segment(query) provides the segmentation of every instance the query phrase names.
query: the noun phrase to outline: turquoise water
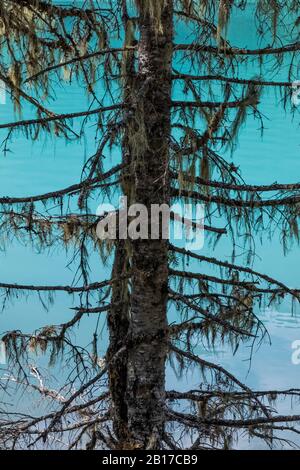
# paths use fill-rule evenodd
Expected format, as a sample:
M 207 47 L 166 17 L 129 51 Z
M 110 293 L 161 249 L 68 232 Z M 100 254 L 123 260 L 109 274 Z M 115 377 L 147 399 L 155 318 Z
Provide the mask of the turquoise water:
M 27 196 L 63 188 L 79 180 L 83 163 L 95 150 L 93 120 L 86 128 L 85 140 L 68 144 L 63 140 L 42 137 L 34 144 L 21 134 L 15 134 L 6 155 L 0 154 L 0 178 L 1 196 Z M 299 115 L 298 111 L 293 115 L 278 105 L 279 98 L 272 90 L 265 90 L 260 107 L 265 117 L 265 131 L 261 137 L 257 122 L 250 117 L 241 131 L 236 149 L 232 160 L 241 167 L 244 179 L 249 183 L 268 184 L 276 181 L 284 183 L 298 182 L 300 173 L 300 152 Z M 300 367 L 292 364 L 292 342 L 300 338 L 300 318 L 296 311 L 292 316 L 290 304 L 286 303 L 276 309 L 259 311 L 260 317 L 266 321 L 272 344 L 264 343 L 254 355 L 249 369 L 250 348 L 244 347 L 233 357 L 224 347 L 215 352 L 201 352 L 225 366 L 249 385 L 257 389 L 286 389 L 290 387 L 300 387 Z M 48 251 L 40 253 L 32 249 L 26 240 L 20 240 L 0 252 L 0 281 L 27 284 L 72 284 L 74 276 L 74 270 L 66 268 L 72 256 L 58 246 Z M 46 324 L 59 324 L 71 318 L 72 299 L 65 295 L 57 295 L 54 303 L 46 312 L 35 295 L 30 295 L 7 304 L 0 316 L 0 333 L 15 329 L 30 332 Z M 282 281 L 291 287 L 300 287 L 299 266 L 300 262 L 299 247 L 294 246 L 285 257 L 280 243 L 280 232 L 265 240 L 262 246 L 258 244 L 254 268 Z M 57 100 L 48 106 L 55 112 L 68 112 L 84 110 L 86 99 L 77 87 L 58 84 L 55 90 Z M 256 37 L 249 27 L 247 18 L 240 16 L 232 33 L 236 44 L 240 42 L 245 45 L 245 34 L 247 34 L 247 47 L 255 47 Z M 90 262 L 91 268 L 91 281 L 105 280 L 109 274 L 109 266 L 103 267 L 98 255 L 92 254 Z M 76 335 L 76 341 L 83 345 L 88 345 L 96 319 L 85 319 Z M 0 123 L 16 120 L 9 98 L 6 105 L 0 105 Z M 178 384 L 182 389 L 191 388 L 201 380 L 194 369 Z M 213 255 L 230 259 L 228 245 L 225 240 L 219 244 Z M 177 379 L 170 368 L 167 379 L 169 388 L 173 388 Z M 107 337 L 105 327 L 102 334 L 101 353 L 105 353 Z M 32 108 L 25 106 L 23 113 L 24 118 L 32 116 Z M 107 165 L 117 161 L 118 155 L 107 155 Z M 290 403 L 285 402 L 280 405 L 281 411 L 290 411 Z M 211 249 L 206 244 L 202 253 L 211 255 Z M 6 134 L 2 130 L 0 137 L 2 142 Z M 93 202 L 95 207 L 101 200 Z M 41 358 L 35 358 L 38 364 Z M 240 443 L 246 447 L 247 443 Z

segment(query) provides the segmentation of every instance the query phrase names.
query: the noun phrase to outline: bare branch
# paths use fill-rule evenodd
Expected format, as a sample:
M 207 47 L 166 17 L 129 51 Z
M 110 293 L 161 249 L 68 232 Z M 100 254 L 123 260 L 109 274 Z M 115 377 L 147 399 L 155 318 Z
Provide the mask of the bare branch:
M 67 120 L 76 118 L 81 117 L 86 117 L 111 111 L 118 110 L 122 109 L 124 105 L 122 104 L 115 104 L 112 105 L 91 110 L 77 112 L 57 115 L 38 119 L 23 120 L 9 123 L 5 124 L 0 124 L 0 129 L 6 129 L 11 128 L 9 129 L 20 127 L 25 127 L 33 125 L 44 125 L 50 122 Z
M 218 48 L 213 46 L 203 45 L 192 43 L 194 44 L 177 44 L 174 46 L 175 51 L 180 51 L 209 53 L 219 55 L 223 54 L 227 56 L 252 56 L 277 55 L 287 53 L 291 53 L 296 52 L 300 50 L 300 42 L 295 42 L 281 47 L 268 47 L 256 49 L 252 49 L 231 47 L 226 47 L 222 46 Z

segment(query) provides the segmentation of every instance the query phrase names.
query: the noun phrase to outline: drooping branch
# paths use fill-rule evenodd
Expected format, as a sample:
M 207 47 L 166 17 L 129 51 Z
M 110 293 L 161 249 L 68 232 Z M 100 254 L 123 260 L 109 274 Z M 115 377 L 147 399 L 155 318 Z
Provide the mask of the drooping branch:
M 242 390 L 250 395 L 255 400 L 259 407 L 267 417 L 271 417 L 269 411 L 265 405 L 260 401 L 258 397 L 252 394 L 252 390 L 233 375 L 221 366 L 208 361 L 201 358 L 189 351 L 184 351 L 172 344 L 170 344 L 170 350 L 176 353 L 180 357 L 184 358 L 187 360 L 197 364 L 202 368 L 207 368 L 215 371 L 223 375 L 233 383 L 237 385 Z
M 276 285 L 280 288 L 282 292 L 288 293 L 300 300 L 297 294 L 295 294 L 295 291 L 291 289 L 283 283 L 269 276 L 254 270 L 250 268 L 235 264 L 224 261 L 221 261 L 211 257 L 207 257 L 190 251 L 183 248 L 177 247 L 171 244 L 170 245 L 170 249 L 175 252 L 182 254 L 182 255 L 196 259 L 201 262 L 204 262 L 228 269 L 228 270 L 242 272 L 259 278 L 271 284 Z
M 263 200 L 257 200 L 253 199 L 249 200 L 244 200 L 232 198 L 231 199 L 219 196 L 207 195 L 194 191 L 189 191 L 182 189 L 178 190 L 178 189 L 173 188 L 171 193 L 173 197 L 179 197 L 179 196 L 193 199 L 208 203 L 214 203 L 223 205 L 231 207 L 239 207 L 243 208 L 247 207 L 252 209 L 257 208 L 265 207 L 288 206 L 292 206 L 297 207 L 297 205 L 300 201 L 300 196 L 297 195 L 275 199 Z
M 74 17 L 78 17 L 84 20 L 86 20 L 90 15 L 94 15 L 98 11 L 94 9 L 82 8 L 83 7 L 78 8 L 72 5 L 68 6 L 64 6 L 58 5 L 42 0 L 22 0 L 22 4 L 26 7 L 27 6 L 33 7 L 41 12 L 46 13 L 54 13 L 63 18 Z M 8 0 L 9 2 L 19 6 L 20 2 L 17 0 Z
M 19 101 L 21 97 L 31 104 L 37 109 L 39 113 L 42 113 L 49 117 L 55 118 L 56 114 L 49 110 L 41 104 L 38 100 L 24 92 L 21 88 L 14 84 L 10 78 L 1 73 L 0 74 L 0 78 L 11 90 L 19 106 L 21 105 Z M 69 131 L 77 137 L 79 136 L 67 125 L 63 121 L 58 123 L 58 127 L 67 131 Z
M 186 322 L 182 324 L 177 325 L 177 324 L 170 327 L 169 332 L 177 335 L 181 332 L 190 332 L 199 330 L 207 328 L 209 322 L 219 325 L 227 332 L 232 332 L 243 337 L 256 337 L 251 332 L 233 325 L 229 322 L 216 315 L 212 315 L 207 311 L 199 306 L 189 301 L 185 296 L 171 290 L 170 291 L 170 299 L 177 301 L 180 301 L 186 305 L 191 310 L 198 313 L 205 318 L 206 321 L 201 323 L 190 322 Z
M 41 433 L 35 442 L 35 443 L 42 438 L 45 443 L 47 436 L 52 430 L 55 426 L 60 420 L 69 407 L 74 401 L 78 397 L 86 390 L 101 379 L 108 371 L 108 366 L 118 359 L 118 357 L 124 353 L 126 349 L 124 345 L 114 356 L 98 374 L 83 385 L 65 402 L 59 411 L 52 419 L 49 425 L 46 430 Z
M 257 104 L 257 100 L 251 100 L 247 97 L 242 99 L 234 101 L 224 102 L 197 101 L 178 101 L 173 100 L 171 105 L 175 108 L 185 109 L 186 108 L 208 108 L 213 109 L 221 107 L 232 109 L 230 108 L 237 108 L 248 105 L 252 105 Z
M 170 269 L 170 276 L 172 276 L 189 279 L 195 279 L 201 281 L 207 281 L 220 284 L 226 285 L 235 286 L 251 290 L 256 290 L 255 285 L 258 283 L 255 281 L 250 282 L 248 281 L 241 281 L 234 279 L 224 279 L 204 274 L 190 272 L 186 271 L 182 271 Z
M 100 184 L 124 168 L 124 164 L 119 164 L 101 175 L 93 178 L 84 180 L 81 182 L 59 190 L 46 193 L 38 195 L 23 197 L 4 197 L 0 198 L 0 204 L 13 204 L 30 203 L 44 201 L 52 199 L 60 198 L 66 195 L 73 195 L 78 193 L 83 189 L 91 189 L 99 187 Z
M 265 424 L 294 422 L 299 423 L 300 421 L 300 415 L 275 416 L 265 417 L 267 418 L 261 417 L 249 419 L 209 419 L 197 417 L 193 415 L 181 413 L 171 410 L 167 412 L 167 414 L 170 420 L 177 420 L 192 427 L 198 428 L 202 425 L 215 426 L 231 427 L 236 428 L 245 428 Z
M 123 109 L 124 105 L 122 104 L 115 104 L 113 105 L 100 107 L 95 109 L 77 112 L 71 113 L 62 114 L 43 118 L 36 119 L 22 120 L 4 124 L 0 124 L 0 129 L 10 129 L 20 127 L 25 127 L 35 125 L 45 125 L 50 122 L 54 122 L 59 121 L 68 120 L 80 117 L 86 117 L 94 115 L 98 115 L 107 112 Z
M 115 54 L 133 51 L 137 49 L 133 45 L 132 47 L 128 47 L 110 48 L 92 52 L 81 56 L 74 57 L 68 60 L 47 67 L 33 75 L 27 78 L 24 83 L 32 82 L 40 77 L 45 74 L 65 67 L 74 64 L 78 62 L 82 63 L 83 61 L 87 60 L 104 55 L 109 54 Z
M 221 54 L 234 57 L 239 55 L 242 56 L 254 56 L 275 55 L 279 55 L 287 53 L 291 53 L 296 52 L 300 50 L 300 42 L 296 42 L 279 47 L 269 47 L 254 49 L 241 48 L 233 47 L 223 47 L 225 46 L 218 47 L 206 45 L 202 45 L 194 43 L 190 44 L 176 44 L 174 48 L 176 52 L 177 51 L 196 52 L 205 53 L 209 53 L 217 55 L 221 55 Z
M 213 188 L 222 189 L 232 191 L 244 192 L 257 193 L 265 192 L 286 191 L 295 191 L 300 190 L 300 183 L 295 183 L 285 184 L 275 183 L 268 185 L 256 185 L 240 184 L 236 184 L 228 183 L 220 181 L 215 181 L 207 180 L 203 178 L 199 177 L 192 178 L 187 174 L 183 173 L 182 178 L 187 181 L 191 181 L 196 183 L 201 186 L 207 186 Z M 173 179 L 178 179 L 179 175 L 176 172 L 172 172 L 171 175 Z
M 70 294 L 77 293 L 87 292 L 100 289 L 111 286 L 115 282 L 119 282 L 120 279 L 114 280 L 116 279 L 111 279 L 101 282 L 97 282 L 89 284 L 82 286 L 58 285 L 39 286 L 35 285 L 27 285 L 8 283 L 0 283 L 0 289 L 15 290 L 22 291 L 45 292 L 66 292 Z M 129 274 L 124 274 L 123 277 L 125 279 L 129 277 Z
M 202 228 L 207 231 L 221 235 L 223 235 L 227 234 L 227 232 L 226 228 L 219 228 L 204 224 L 203 226 L 191 220 L 190 221 L 186 218 L 188 217 L 183 217 L 176 213 L 172 211 L 170 211 L 170 219 L 176 221 L 178 221 L 187 226 L 191 227 L 193 230 L 202 229 Z
M 220 81 L 228 83 L 232 83 L 236 84 L 247 85 L 266 86 L 271 87 L 291 87 L 294 82 L 286 81 L 268 81 L 254 78 L 252 79 L 246 79 L 234 77 L 230 77 L 219 75 L 196 75 L 181 73 L 174 71 L 172 78 L 173 80 L 210 81 Z
M 179 392 L 175 390 L 171 390 L 167 392 L 167 398 L 171 400 L 180 400 L 203 401 L 204 399 L 217 398 L 233 398 L 244 400 L 242 399 L 252 398 L 254 394 L 259 397 L 264 397 L 272 401 L 281 396 L 300 397 L 300 389 L 274 390 L 267 390 L 261 391 L 255 390 L 251 390 L 251 396 L 248 392 L 232 391 L 228 391 L 217 389 L 217 388 L 213 390 L 207 389 L 192 390 L 185 392 Z

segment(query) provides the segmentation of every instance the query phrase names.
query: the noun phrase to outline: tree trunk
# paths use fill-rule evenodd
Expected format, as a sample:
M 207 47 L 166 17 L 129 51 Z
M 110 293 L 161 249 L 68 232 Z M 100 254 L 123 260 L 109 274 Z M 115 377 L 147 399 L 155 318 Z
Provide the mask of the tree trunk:
M 127 245 L 131 263 L 131 281 L 130 308 L 127 326 L 123 313 L 122 320 L 125 330 L 121 330 L 115 313 L 111 315 L 110 330 L 115 345 L 121 343 L 115 338 L 120 334 L 124 336 L 124 332 L 127 328 L 132 343 L 122 367 L 110 374 L 112 387 L 119 390 L 112 390 L 114 406 L 114 421 L 120 423 L 114 428 L 119 432 L 126 422 L 127 430 L 123 433 L 124 439 L 123 446 L 159 449 L 164 427 L 165 379 L 165 364 L 167 353 L 165 333 L 167 321 L 168 273 L 168 241 L 161 238 L 157 240 L 127 240 Z M 170 109 L 171 97 L 171 68 L 173 29 L 173 0 L 156 0 L 156 10 L 151 11 L 151 2 L 147 1 L 140 2 L 138 61 L 138 69 L 134 80 L 126 81 L 132 86 L 127 92 L 127 100 L 131 110 L 130 121 L 127 125 L 123 161 L 130 162 L 130 177 L 127 177 L 125 194 L 128 195 L 128 203 L 142 204 L 148 209 L 150 238 L 151 204 L 169 204 L 169 146 L 171 127 Z M 126 377 L 126 394 L 123 382 Z M 125 444 L 126 432 L 129 439 Z
M 127 354 L 123 353 L 117 360 L 114 360 L 109 370 L 109 385 L 112 401 L 113 429 L 121 448 L 128 439 L 128 425 L 126 396 L 127 376 Z M 124 339 L 127 337 L 129 324 L 128 311 L 128 293 L 127 280 L 123 280 L 113 285 L 111 304 L 112 304 L 108 317 L 109 339 L 109 346 L 107 354 L 108 360 L 112 359 L 124 344 Z M 118 241 L 116 244 L 115 257 L 112 273 L 112 278 L 117 279 L 127 271 L 128 258 L 124 241 Z
M 139 340 L 142 336 L 146 337 L 145 342 L 138 344 L 129 351 L 128 360 L 127 383 L 128 424 L 133 440 L 142 447 L 158 448 L 164 426 L 165 376 L 165 364 L 167 349 L 163 332 L 167 325 L 168 267 L 168 241 L 163 239 L 155 240 L 132 240 L 132 281 L 130 330 L 133 340 Z M 169 158 L 171 83 L 172 31 L 172 1 L 160 1 L 165 4 L 160 17 L 152 17 L 147 8 L 141 8 L 140 19 L 139 64 L 136 95 L 138 112 L 139 132 L 144 134 L 144 140 L 134 156 L 134 202 L 145 205 L 151 215 L 151 204 L 169 204 Z

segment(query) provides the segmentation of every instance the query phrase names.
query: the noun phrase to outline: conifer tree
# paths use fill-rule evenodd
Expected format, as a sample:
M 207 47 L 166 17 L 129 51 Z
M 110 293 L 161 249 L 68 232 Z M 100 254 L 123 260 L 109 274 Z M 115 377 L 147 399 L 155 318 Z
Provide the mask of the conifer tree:
M 81 180 L 68 187 L 37 195 L 1 197 L 1 236 L 13 243 L 20 237 L 42 249 L 59 244 L 72 248 L 78 257 L 82 284 L 62 285 L 58 277 L 56 285 L 23 285 L 0 282 L 4 300 L 37 293 L 43 303 L 53 301 L 55 293 L 62 292 L 73 300 L 70 321 L 57 325 L 48 325 L 36 331 L 10 331 L 4 336 L 10 371 L 6 388 L 13 382 L 45 397 L 52 405 L 52 411 L 37 418 L 0 409 L 0 444 L 2 448 L 41 448 L 51 444 L 51 437 L 60 435 L 69 448 L 105 449 L 198 449 L 231 448 L 240 434 L 265 441 L 270 446 L 284 439 L 284 431 L 299 433 L 300 415 L 279 416 L 276 412 L 276 398 L 282 396 L 299 397 L 300 390 L 254 391 L 223 367 L 204 358 L 196 350 L 203 341 L 212 348 L 220 344 L 230 345 L 233 354 L 242 343 L 257 344 L 267 332 L 258 314 L 259 306 L 275 304 L 288 297 L 298 303 L 300 291 L 251 268 L 254 255 L 253 236 L 263 237 L 280 229 L 284 251 L 299 238 L 300 183 L 285 184 L 249 185 L 242 179 L 242 171 L 228 157 L 228 149 L 234 151 L 240 130 L 251 114 L 263 125 L 259 98 L 266 88 L 277 89 L 281 106 L 290 108 L 291 86 L 297 77 L 300 48 L 298 12 L 300 1 L 194 0 L 92 0 L 62 4 L 53 0 L 2 0 L 0 7 L 1 56 L 0 75 L 15 105 L 16 119 L 12 122 L 0 122 L 0 129 L 6 132 L 4 151 L 19 132 L 31 141 L 45 134 L 55 139 L 75 140 L 84 137 L 87 125 L 94 124 L 97 151 L 84 164 Z M 176 201 L 206 204 L 205 236 L 212 253 L 210 257 L 183 248 L 164 238 L 100 240 L 97 234 L 98 217 L 91 208 L 91 197 L 113 201 L 116 193 L 127 197 L 128 204 L 144 204 L 150 215 L 152 204 L 169 205 Z M 74 344 L 72 332 L 85 317 L 107 316 L 109 344 L 104 360 L 100 360 L 96 333 L 91 339 L 92 347 L 84 349 Z M 31 351 L 49 354 L 51 365 L 58 361 L 75 362 L 62 391 L 47 388 L 39 371 L 28 366 Z M 85 110 L 78 101 L 78 112 L 58 114 L 50 110 L 56 84 L 68 80 L 89 95 L 91 105 Z M 251 11 L 261 46 L 253 50 L 244 46 L 230 43 L 229 29 L 234 27 L 234 14 L 239 11 L 246 15 Z M 166 390 L 166 368 L 169 361 L 180 373 L 196 366 L 203 380 L 199 389 L 186 391 Z M 87 258 L 97 252 L 111 264 L 111 278 L 90 282 Z M 232 261 L 228 262 L 213 256 L 214 246 L 222 236 L 232 243 Z M 237 242 L 243 242 L 248 255 L 243 264 L 235 259 Z M 18 117 L 27 102 L 36 114 L 31 120 Z M 254 63 L 258 73 L 249 77 L 246 65 Z M 286 70 L 284 81 L 274 81 L 275 72 Z M 110 150 L 113 156 L 110 168 L 105 167 L 104 158 Z M 168 310 L 176 313 L 176 322 L 170 322 Z M 189 261 L 197 268 L 189 271 Z

